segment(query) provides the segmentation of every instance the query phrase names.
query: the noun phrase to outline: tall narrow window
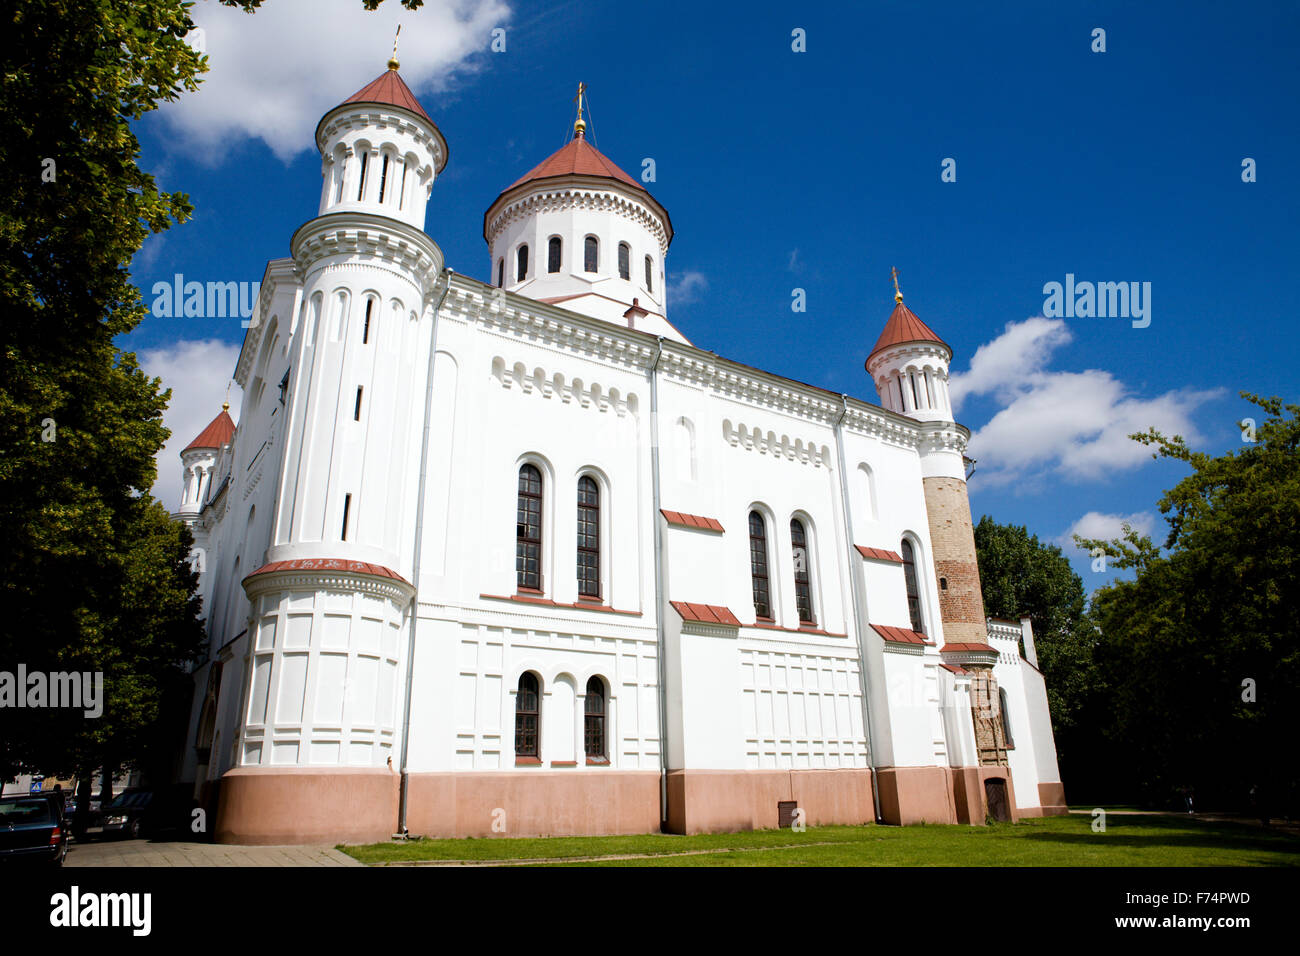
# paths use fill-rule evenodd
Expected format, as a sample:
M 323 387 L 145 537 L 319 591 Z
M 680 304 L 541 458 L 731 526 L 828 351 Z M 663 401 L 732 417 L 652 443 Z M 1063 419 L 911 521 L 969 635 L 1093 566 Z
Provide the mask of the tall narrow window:
M 497 276 L 496 285 L 499 287 L 503 287 L 504 277 L 504 259 L 502 258 L 498 260 L 497 269 Z
M 342 519 L 341 536 L 341 540 L 346 541 L 347 537 L 349 521 L 350 506 L 352 494 L 345 494 Z
M 1006 748 L 1014 748 L 1014 742 L 1009 717 L 1008 701 L 1005 689 L 999 687 L 999 701 L 1000 715 Z
M 369 151 L 362 153 L 360 166 L 360 170 L 357 200 L 363 200 L 368 168 Z
M 553 237 L 549 239 L 548 248 L 548 273 L 557 273 L 561 271 L 562 240 L 558 237 Z
M 577 571 L 579 596 L 600 599 L 600 514 L 599 487 L 596 481 L 588 475 L 579 479 L 577 490 L 578 525 L 577 530 Z
M 588 763 L 608 763 L 606 751 L 606 703 L 604 682 L 598 677 L 591 677 L 587 683 L 584 710 L 584 747 Z
M 794 563 L 795 597 L 800 624 L 815 624 L 815 619 L 811 592 L 809 558 L 806 533 L 803 523 L 798 519 L 792 519 L 790 526 Z
M 653 292 L 653 263 L 650 256 L 646 256 L 644 261 L 645 269 L 645 284 L 647 292 Z
M 399 209 L 405 209 L 405 189 L 408 169 L 406 161 L 402 162 L 400 181 L 398 205 Z
M 516 567 L 517 573 L 517 585 L 520 590 L 541 591 L 541 534 L 542 480 L 540 471 L 534 465 L 526 464 L 520 468 L 518 479 Z
M 765 519 L 758 511 L 752 511 L 749 516 L 749 525 L 752 591 L 756 617 L 761 620 L 772 620 L 768 563 L 768 556 Z
M 363 386 L 358 386 L 355 397 L 354 414 L 354 421 L 359 421 L 360 417 L 363 391 Z
M 912 630 L 921 633 L 925 633 L 915 565 L 915 556 L 913 547 L 910 541 L 903 539 L 900 548 L 903 559 L 903 565 L 908 606 Z
M 522 281 L 527 277 L 528 263 L 528 245 L 521 245 L 517 251 L 517 281 Z
M 526 672 L 519 677 L 516 700 L 515 752 L 517 758 L 531 758 L 535 760 L 539 757 L 540 719 L 540 688 L 537 676 L 531 672 Z
M 389 164 L 389 156 L 385 154 L 381 166 L 381 181 L 379 189 L 379 202 L 382 204 L 385 200 L 387 193 L 386 193 Z
M 620 243 L 618 247 L 618 266 L 620 279 L 630 280 L 630 246 L 626 243 Z
M 363 344 L 367 344 L 369 335 L 371 319 L 374 302 L 374 298 L 367 298 L 363 327 Z
M 586 236 L 584 243 L 584 271 L 594 273 L 598 271 L 598 241 L 596 237 L 592 236 Z
M 340 161 L 336 163 L 336 170 L 337 180 L 334 199 L 335 203 L 341 202 L 344 188 L 344 182 L 346 167 L 346 156 Z

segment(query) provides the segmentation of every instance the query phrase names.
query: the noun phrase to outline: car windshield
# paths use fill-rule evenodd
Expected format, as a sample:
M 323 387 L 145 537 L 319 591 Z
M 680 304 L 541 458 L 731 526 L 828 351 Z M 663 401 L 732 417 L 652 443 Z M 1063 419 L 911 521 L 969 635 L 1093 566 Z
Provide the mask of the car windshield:
M 34 800 L 0 801 L 0 826 L 15 826 L 27 824 L 40 824 L 53 822 L 51 807 L 48 799 Z
M 110 804 L 108 809 L 122 809 L 142 806 L 148 803 L 150 794 L 146 791 L 125 791 L 117 796 Z

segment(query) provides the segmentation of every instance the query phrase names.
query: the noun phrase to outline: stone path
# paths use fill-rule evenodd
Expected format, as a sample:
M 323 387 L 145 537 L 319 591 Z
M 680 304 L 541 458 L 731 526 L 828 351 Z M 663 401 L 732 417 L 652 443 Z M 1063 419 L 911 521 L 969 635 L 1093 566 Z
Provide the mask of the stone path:
M 65 865 L 69 867 L 133 867 L 278 866 L 283 867 L 306 866 L 362 866 L 358 861 L 328 846 L 239 846 L 178 841 L 174 842 L 117 839 L 100 841 L 74 842 L 71 847 Z

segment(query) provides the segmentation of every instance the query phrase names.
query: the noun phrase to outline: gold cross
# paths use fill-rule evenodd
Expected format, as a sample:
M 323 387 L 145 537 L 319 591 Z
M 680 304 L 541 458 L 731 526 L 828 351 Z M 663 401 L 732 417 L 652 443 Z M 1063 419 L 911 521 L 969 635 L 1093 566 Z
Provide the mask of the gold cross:
M 578 120 L 582 121 L 582 98 L 585 91 L 586 90 L 585 83 L 581 82 L 578 84 L 577 94 L 574 99 L 578 107 Z
M 902 303 L 903 298 L 898 281 L 898 271 L 895 267 L 891 267 L 891 276 L 895 289 L 895 301 Z
M 401 25 L 399 24 L 396 31 L 392 55 L 388 64 L 389 68 L 395 70 L 400 66 L 399 62 L 397 58 L 398 39 L 400 36 Z

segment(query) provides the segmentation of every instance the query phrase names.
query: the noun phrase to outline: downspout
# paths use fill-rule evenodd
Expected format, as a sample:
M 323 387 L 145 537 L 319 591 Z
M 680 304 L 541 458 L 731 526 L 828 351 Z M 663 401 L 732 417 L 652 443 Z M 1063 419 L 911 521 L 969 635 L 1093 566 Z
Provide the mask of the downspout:
M 657 351 L 650 369 L 651 458 L 652 480 L 652 518 L 654 529 L 655 614 L 657 635 L 658 693 L 660 747 L 660 806 L 661 830 L 666 827 L 668 819 L 667 768 L 668 749 L 667 732 L 666 638 L 664 612 L 663 549 L 663 532 L 660 520 L 661 494 L 659 449 L 657 370 L 663 351 L 664 336 L 657 338 Z
M 867 660 L 863 629 L 865 622 L 862 611 L 860 559 L 855 550 L 853 539 L 853 524 L 844 450 L 842 424 L 848 412 L 847 395 L 842 394 L 843 410 L 835 425 L 835 434 L 839 471 L 839 481 L 842 505 L 846 527 L 846 544 L 850 573 L 850 585 L 855 627 L 855 632 L 860 662 L 859 674 L 863 705 L 863 714 L 868 746 L 868 763 L 876 823 L 881 823 L 882 816 L 875 761 L 876 749 L 871 720 L 867 671 Z
M 400 780 L 398 822 L 396 837 L 405 838 L 409 835 L 407 824 L 409 774 L 408 769 L 409 739 L 416 631 L 418 616 L 418 600 L 421 566 L 422 542 L 433 388 L 439 311 L 449 291 L 452 269 L 443 268 L 444 287 L 432 310 L 432 323 L 423 418 L 423 427 L 417 497 L 416 525 L 413 550 L 412 577 L 413 592 L 410 602 L 407 655 L 400 760 Z

